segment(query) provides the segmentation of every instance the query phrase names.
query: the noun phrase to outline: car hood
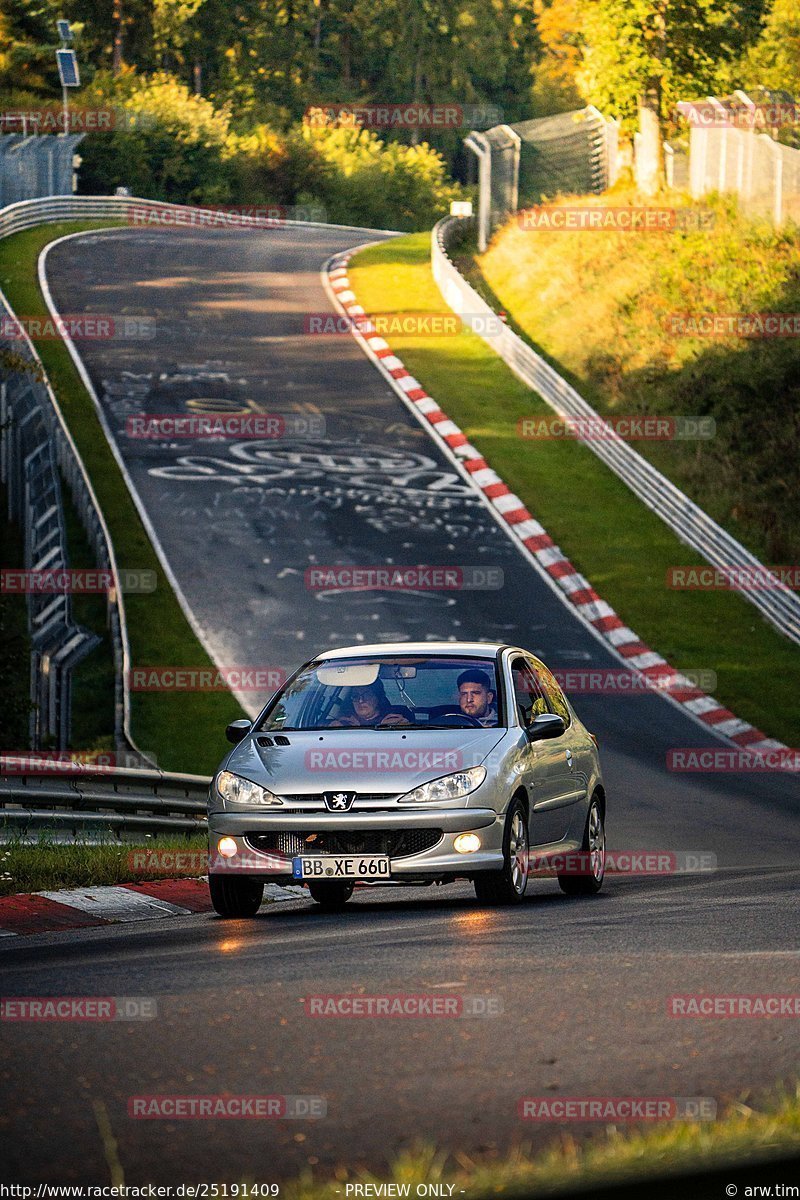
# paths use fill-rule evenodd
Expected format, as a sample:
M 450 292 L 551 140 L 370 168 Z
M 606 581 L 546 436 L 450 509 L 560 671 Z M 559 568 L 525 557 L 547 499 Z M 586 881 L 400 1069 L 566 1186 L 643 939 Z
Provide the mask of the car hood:
M 504 736 L 505 729 L 455 729 L 405 732 L 373 730 L 341 729 L 326 731 L 290 732 L 283 736 L 285 744 L 275 744 L 275 734 L 250 735 L 230 753 L 224 766 L 280 795 L 313 794 L 329 790 L 346 789 L 367 793 L 400 795 L 424 783 L 450 773 L 480 765 Z

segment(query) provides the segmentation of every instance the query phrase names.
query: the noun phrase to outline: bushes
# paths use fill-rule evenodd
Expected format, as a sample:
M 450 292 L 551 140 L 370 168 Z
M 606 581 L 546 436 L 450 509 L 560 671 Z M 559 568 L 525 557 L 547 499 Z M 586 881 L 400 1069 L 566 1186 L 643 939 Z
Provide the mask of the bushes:
M 229 195 L 228 173 L 223 158 L 231 124 L 227 112 L 215 110 L 209 102 L 190 93 L 187 87 L 163 72 L 144 79 L 127 70 L 118 80 L 101 73 L 81 97 L 82 104 L 112 107 L 116 112 L 116 127 L 113 132 L 88 135 L 81 145 L 80 191 L 85 194 L 104 194 L 119 186 L 128 186 L 133 194 L 174 202 L 221 202 Z
M 216 204 L 315 204 L 334 222 L 413 230 L 430 227 L 462 192 L 447 176 L 443 157 L 426 143 L 415 146 L 383 142 L 374 132 L 339 121 L 327 125 L 299 124 L 282 131 L 263 123 L 244 131 L 232 131 L 230 113 L 193 94 L 175 78 L 162 72 L 146 79 L 129 70 L 116 79 L 100 74 L 81 98 L 81 103 L 113 106 L 118 109 L 117 127 L 113 132 L 89 135 L 81 145 L 80 191 L 85 194 L 105 193 L 125 185 L 136 195 L 173 202 Z

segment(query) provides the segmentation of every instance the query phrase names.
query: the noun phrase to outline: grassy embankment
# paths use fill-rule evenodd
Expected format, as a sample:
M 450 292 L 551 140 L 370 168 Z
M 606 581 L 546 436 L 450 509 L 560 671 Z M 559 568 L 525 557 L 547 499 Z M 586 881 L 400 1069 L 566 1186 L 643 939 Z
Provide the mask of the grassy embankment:
M 0 896 L 66 888 L 109 885 L 183 876 L 195 877 L 205 873 L 203 863 L 195 857 L 166 871 L 143 870 L 131 856 L 137 851 L 145 850 L 149 856 L 160 850 L 174 850 L 184 854 L 195 852 L 206 854 L 208 847 L 207 838 L 203 835 L 153 837 L 144 844 L 114 842 L 110 836 L 109 841 L 100 845 L 55 843 L 43 834 L 37 842 L 30 844 L 12 841 L 0 845 Z
M 127 594 L 125 600 L 133 666 L 208 667 L 211 662 L 193 633 L 165 577 L 99 423 L 93 404 L 85 389 L 63 342 L 43 339 L 36 346 L 91 479 L 111 532 L 120 568 L 156 571 L 158 583 L 155 593 Z M 167 692 L 132 694 L 132 730 L 139 747 L 154 754 L 161 768 L 210 774 L 225 750 L 224 727 L 229 720 L 242 715 L 237 701 L 226 692 Z M 0 285 L 19 316 L 46 315 L 47 310 L 37 282 L 36 267 L 40 249 L 58 236 L 108 223 L 66 223 L 36 228 L 0 241 Z M 76 675 L 76 739 L 73 747 L 84 750 L 107 745 L 109 689 L 108 651 L 99 647 L 81 666 Z M 82 597 L 75 604 L 76 618 L 94 626 L 98 620 L 97 603 Z M 71 545 L 77 565 L 82 565 L 88 549 L 74 520 L 70 517 Z
M 716 696 L 738 715 L 791 745 L 797 745 L 797 649 L 773 630 L 750 604 L 734 593 L 718 591 L 673 591 L 665 586 L 669 567 L 703 563 L 584 446 L 572 440 L 528 441 L 519 438 L 516 425 L 522 417 L 552 417 L 552 409 L 518 380 L 489 347 L 470 332 L 451 337 L 414 335 L 394 336 L 391 343 L 411 371 L 465 433 L 600 593 L 635 631 L 677 667 L 685 670 L 712 669 L 717 673 Z M 350 279 L 359 301 L 368 312 L 449 312 L 430 273 L 430 236 L 416 233 L 362 251 L 351 263 Z M 658 243 L 667 260 L 674 240 Z

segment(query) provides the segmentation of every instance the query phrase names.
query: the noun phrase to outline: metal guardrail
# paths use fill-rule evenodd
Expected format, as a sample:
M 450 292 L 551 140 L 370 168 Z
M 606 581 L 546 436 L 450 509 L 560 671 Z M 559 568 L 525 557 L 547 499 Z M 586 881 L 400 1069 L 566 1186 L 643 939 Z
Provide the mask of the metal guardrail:
M 60 572 L 68 567 L 65 526 L 59 466 L 67 466 L 63 433 L 54 418 L 42 381 L 21 371 L 0 385 L 0 476 L 7 488 L 9 513 L 24 532 L 24 565 L 27 570 Z M 74 622 L 69 592 L 57 593 L 36 593 L 27 595 L 28 624 L 31 646 L 29 744 L 36 746 L 53 737 L 59 745 L 69 744 L 71 673 L 74 666 L 100 642 L 99 637 Z M 0 316 L 5 317 L 8 310 L 0 291 Z
M 0 238 L 45 223 L 73 220 L 115 220 L 132 228 L 167 227 L 275 229 L 289 227 L 363 231 L 363 227 L 332 224 L 320 221 L 288 219 L 281 215 L 274 216 L 253 216 L 223 209 L 211 209 L 127 196 L 84 196 L 64 195 L 17 202 L 0 210 Z M 376 229 L 376 233 L 395 233 L 399 231 Z
M 714 567 L 763 577 L 769 569 L 618 435 L 611 425 L 603 439 L 579 439 L 629 487 L 633 493 L 671 528 L 683 543 L 695 550 Z M 561 418 L 597 423 L 603 419 L 573 387 L 505 324 L 498 333 L 495 313 L 457 269 L 448 254 L 447 245 L 456 228 L 464 228 L 464 218 L 445 218 L 436 225 L 432 234 L 432 273 L 447 304 L 457 315 L 495 318 L 482 323 L 487 332 L 476 331 L 525 384 L 537 392 Z M 776 579 L 774 585 L 766 589 L 730 587 L 751 602 L 780 633 L 800 644 L 800 597 Z
M 285 219 L 281 216 L 254 216 L 124 196 L 85 197 L 67 194 L 16 202 L 0 210 L 0 239 L 43 224 L 72 220 L 109 220 L 134 228 L 190 226 L 196 228 L 240 227 L 271 230 L 279 226 L 349 229 L 357 227 L 329 226 L 324 222 Z M 123 597 L 111 538 L 88 476 L 55 397 L 46 379 L 35 385 L 37 417 L 48 429 L 61 470 L 69 485 L 78 514 L 97 557 L 98 566 L 111 572 L 115 583 L 114 596 L 109 598 L 109 618 L 115 658 L 116 695 L 115 740 L 136 749 L 130 724 L 129 649 Z M 69 665 L 75 665 L 74 646 L 62 658 L 65 667 L 49 676 L 46 687 L 36 678 L 42 663 L 33 659 L 31 697 L 43 717 L 42 733 L 51 735 L 61 746 L 66 744 L 64 715 L 69 707 Z M 24 347 L 26 354 L 42 369 L 36 350 L 24 333 L 22 339 L 14 342 L 13 349 Z M 10 380 L 6 391 L 9 401 L 31 381 L 21 375 Z M 14 313 L 0 292 L 0 312 L 14 320 Z M 48 662 L 73 639 L 63 635 L 59 647 L 52 646 Z M 14 405 L 7 403 L 6 414 L 14 419 Z M 60 542 L 62 558 L 67 554 L 62 532 Z M 21 518 L 28 514 L 18 505 L 15 511 Z M 10 463 L 9 452 L 2 461 Z
M 210 777 L 142 769 L 81 767 L 72 771 L 43 760 L 41 767 L 28 760 L 17 774 L 10 759 L 0 760 L 0 837 L 25 837 L 32 832 L 53 831 L 59 834 L 85 835 L 94 833 L 187 834 L 204 832 L 207 826 L 206 813 Z

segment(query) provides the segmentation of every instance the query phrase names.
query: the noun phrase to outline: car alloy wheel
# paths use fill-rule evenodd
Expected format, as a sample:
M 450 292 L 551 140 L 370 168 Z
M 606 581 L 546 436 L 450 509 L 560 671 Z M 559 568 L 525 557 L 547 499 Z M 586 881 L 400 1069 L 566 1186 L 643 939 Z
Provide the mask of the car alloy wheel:
M 578 896 L 593 895 L 600 891 L 604 879 L 606 859 L 605 832 L 601 804 L 596 795 L 591 802 L 586 821 L 580 854 L 582 869 L 578 872 L 559 873 L 558 880 L 562 891 L 567 895 Z
M 529 859 L 529 841 L 526 809 L 522 801 L 518 798 L 512 801 L 507 816 L 504 837 L 504 866 L 498 871 L 488 871 L 475 874 L 474 887 L 479 902 L 491 905 L 512 905 L 522 902 L 527 886 Z

